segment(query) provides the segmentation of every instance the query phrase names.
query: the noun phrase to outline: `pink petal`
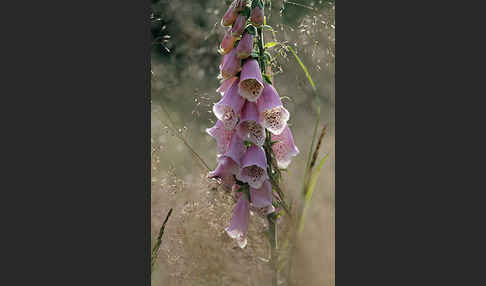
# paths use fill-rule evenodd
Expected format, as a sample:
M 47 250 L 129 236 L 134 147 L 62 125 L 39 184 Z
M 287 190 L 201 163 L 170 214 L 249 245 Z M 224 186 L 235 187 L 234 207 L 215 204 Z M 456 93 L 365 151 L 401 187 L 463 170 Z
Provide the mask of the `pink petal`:
M 241 195 L 234 209 L 230 224 L 230 226 L 225 229 L 228 235 L 232 238 L 236 240 L 240 248 L 244 248 L 247 243 L 247 238 L 246 238 L 248 230 L 249 216 L 249 202 L 247 196 Z
M 266 128 L 272 133 L 277 135 L 281 133 L 284 129 L 290 116 L 289 112 L 283 107 L 281 100 L 278 94 L 272 85 L 265 83 L 263 91 L 257 103 L 258 108 L 262 122 L 262 125 Z
M 263 183 L 268 177 L 266 169 L 266 164 L 267 164 L 265 152 L 264 152 L 263 148 L 255 145 L 253 145 L 247 149 L 246 153 L 242 157 L 240 166 L 241 166 L 240 172 L 236 176 L 238 180 L 248 183 L 252 187 L 257 189 L 261 187 Z
M 222 156 L 218 158 L 218 165 L 216 169 L 208 174 L 208 178 L 220 178 L 224 187 L 229 189 L 235 184 L 234 175 L 239 172 L 239 167 L 237 163 L 233 161 L 230 157 Z
M 262 93 L 264 86 L 263 80 L 260 68 L 257 60 L 253 59 L 247 59 L 243 65 L 241 72 L 239 86 L 239 92 L 241 96 L 248 100 L 252 102 L 256 102 Z
M 237 47 L 237 57 L 241 59 L 244 59 L 250 56 L 251 53 L 253 48 L 253 35 L 249 34 L 250 33 L 245 33 L 239 43 Z
M 251 188 L 250 189 L 251 205 L 257 208 L 261 208 L 266 207 L 272 205 L 273 194 L 272 193 L 272 188 L 271 184 L 267 179 L 259 189 Z
M 231 139 L 233 135 L 234 131 L 234 129 L 226 129 L 222 121 L 218 120 L 216 124 L 213 127 L 206 129 L 206 132 L 215 139 L 217 143 L 218 153 L 222 154 L 226 153 L 229 147 Z
M 256 145 L 261 146 L 264 144 L 266 136 L 264 127 L 259 120 L 259 116 L 257 107 L 255 103 L 247 101 L 243 107 L 241 117 L 236 129 L 237 134 L 244 140 L 248 140 Z
M 246 149 L 246 148 L 243 141 L 240 137 L 235 134 L 233 134 L 229 147 L 228 151 L 223 155 L 230 158 L 239 165 L 241 165 L 242 159 L 245 153 Z M 235 173 L 236 174 L 239 172 Z
M 221 25 L 225 26 L 229 26 L 233 24 L 236 19 L 238 15 L 238 11 L 235 8 L 237 4 L 237 1 L 234 1 L 228 8 L 223 17 L 221 23 Z
M 234 81 L 232 85 L 225 93 L 222 99 L 217 103 L 213 107 L 213 111 L 216 117 L 223 122 L 225 129 L 232 129 L 235 127 L 242 108 L 245 102 L 243 98 L 238 95 L 237 85 L 238 81 Z
M 235 76 L 241 69 L 241 60 L 237 58 L 236 53 L 236 49 L 232 49 L 228 54 L 224 55 L 223 60 L 223 61 L 220 67 L 221 71 L 221 74 L 224 79 Z
M 283 169 L 287 168 L 290 163 L 293 156 L 299 155 L 299 150 L 295 144 L 290 128 L 286 126 L 282 133 L 278 135 L 272 135 L 272 141 L 279 141 L 272 145 L 272 149 L 275 155 L 277 161 L 278 167 Z
M 264 22 L 264 13 L 262 9 L 259 9 L 261 8 L 257 6 L 251 10 L 250 19 L 253 25 L 257 26 L 257 27 L 262 25 Z
M 232 26 L 231 30 L 231 34 L 233 37 L 237 37 L 241 35 L 245 28 L 246 21 L 247 19 L 245 15 L 239 14 Z
M 238 80 L 238 77 L 234 76 L 226 79 L 222 82 L 220 86 L 216 91 L 220 93 L 223 96 L 227 89 L 233 84 L 235 80 Z

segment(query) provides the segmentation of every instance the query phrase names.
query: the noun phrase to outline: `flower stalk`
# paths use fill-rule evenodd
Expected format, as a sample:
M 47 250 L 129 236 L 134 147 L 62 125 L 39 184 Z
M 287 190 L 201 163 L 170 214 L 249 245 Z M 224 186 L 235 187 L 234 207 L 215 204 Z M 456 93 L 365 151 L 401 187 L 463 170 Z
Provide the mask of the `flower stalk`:
M 215 138 L 218 146 L 218 166 L 216 170 L 209 173 L 209 177 L 219 179 L 225 187 L 232 187 L 237 200 L 229 226 L 225 229 L 229 236 L 235 239 L 242 249 L 247 245 L 247 236 L 250 210 L 264 217 L 268 227 L 267 235 L 271 249 L 272 285 L 276 286 L 278 281 L 278 233 L 277 222 L 282 210 L 290 216 L 289 208 L 284 200 L 284 194 L 280 186 L 281 172 L 299 152 L 287 123 L 290 115 L 284 106 L 267 72 L 267 68 L 271 59 L 269 54 L 265 52 L 263 28 L 266 24 L 264 16 L 264 0 L 234 0 L 222 23 L 227 30 L 220 46 L 220 52 L 224 57 L 220 69 L 220 77 L 223 81 L 218 91 L 224 96 L 212 108 L 218 120 L 216 125 L 206 131 Z M 235 18 L 233 10 L 238 14 Z

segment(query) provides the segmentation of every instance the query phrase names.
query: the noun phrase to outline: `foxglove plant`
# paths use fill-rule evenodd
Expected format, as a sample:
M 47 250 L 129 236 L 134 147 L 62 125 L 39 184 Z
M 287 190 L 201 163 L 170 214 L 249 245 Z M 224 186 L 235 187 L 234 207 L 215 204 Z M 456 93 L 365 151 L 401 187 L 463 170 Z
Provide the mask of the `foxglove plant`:
M 291 131 L 287 124 L 290 117 L 272 83 L 266 68 L 269 58 L 264 49 L 262 28 L 265 24 L 263 0 L 234 0 L 223 16 L 221 23 L 227 29 L 220 45 L 219 51 L 223 56 L 220 71 L 221 86 L 216 90 L 223 96 L 213 107 L 213 112 L 218 120 L 214 126 L 205 131 L 216 140 L 218 166 L 208 177 L 220 179 L 224 187 L 233 189 L 238 200 L 229 225 L 226 229 L 227 234 L 236 240 L 242 249 L 247 245 L 247 235 L 250 210 L 265 217 L 271 234 L 273 229 L 274 240 L 270 239 L 272 250 L 276 249 L 275 224 L 276 212 L 285 206 L 279 185 L 280 171 L 289 165 L 292 158 L 299 153 L 299 149 L 295 146 Z

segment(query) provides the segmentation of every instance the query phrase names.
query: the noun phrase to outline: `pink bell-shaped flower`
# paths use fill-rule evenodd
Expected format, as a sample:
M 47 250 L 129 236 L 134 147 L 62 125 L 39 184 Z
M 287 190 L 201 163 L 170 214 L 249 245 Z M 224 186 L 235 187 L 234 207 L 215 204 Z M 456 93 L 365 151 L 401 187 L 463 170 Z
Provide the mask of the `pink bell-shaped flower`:
M 259 27 L 257 26 L 261 26 L 264 22 L 264 14 L 263 9 L 262 9 L 258 6 L 256 6 L 256 7 L 252 9 L 250 16 L 250 20 L 253 25 Z
M 260 189 L 250 188 L 250 198 L 251 196 L 250 210 L 255 212 L 264 217 L 269 214 L 275 211 L 275 209 L 272 203 L 273 196 L 271 183 L 266 179 Z
M 230 226 L 225 229 L 225 230 L 230 237 L 236 240 L 240 248 L 244 248 L 247 244 L 247 238 L 246 238 L 248 230 L 249 216 L 249 203 L 248 199 L 246 195 L 242 194 L 239 198 L 237 203 L 234 208 L 232 217 L 230 222 Z
M 262 76 L 258 62 L 254 59 L 247 59 L 243 65 L 241 72 L 239 86 L 239 91 L 240 95 L 249 101 L 256 102 L 260 96 L 264 88 L 264 84 Z
M 245 28 L 247 17 L 241 14 L 239 14 L 234 23 L 230 31 L 231 31 L 231 35 L 234 37 L 239 37 L 243 32 Z
M 227 129 L 224 127 L 224 123 L 220 120 L 218 120 L 214 126 L 210 128 L 206 129 L 206 132 L 215 139 L 217 144 L 218 154 L 223 154 L 227 152 L 228 151 L 231 140 L 232 137 L 234 133 L 234 129 Z
M 237 39 L 236 37 L 232 36 L 232 35 L 230 30 L 227 30 L 220 44 L 219 51 L 222 55 L 226 55 L 228 53 L 232 50 Z
M 272 85 L 265 83 L 263 91 L 257 103 L 258 108 L 260 116 L 262 121 L 262 125 L 272 133 L 276 135 L 280 134 L 284 129 L 286 125 L 290 115 L 288 111 L 284 108 L 280 98 L 278 94 Z
M 223 126 L 227 129 L 232 129 L 235 127 L 242 108 L 245 102 L 245 100 L 238 94 L 238 90 L 237 85 L 238 81 L 234 81 L 231 87 L 226 91 L 224 95 L 220 101 L 213 105 L 213 112 L 217 118 L 223 122 Z
M 223 16 L 221 23 L 222 26 L 231 26 L 234 22 L 236 19 L 238 15 L 238 11 L 236 10 L 237 0 L 235 0 L 228 8 L 224 15 Z
M 294 140 L 290 129 L 287 124 L 281 134 L 277 135 L 272 134 L 271 139 L 277 142 L 272 145 L 272 149 L 276 158 L 278 167 L 283 169 L 287 168 L 291 161 L 292 157 L 293 157 L 299 154 L 299 150 L 295 144 L 294 145 Z
M 256 103 L 246 101 L 241 113 L 240 120 L 236 128 L 236 132 L 242 139 L 247 140 L 259 146 L 263 146 L 266 136 L 264 126 L 260 123 L 258 111 Z
M 227 79 L 227 78 L 235 76 L 241 69 L 241 60 L 237 58 L 236 53 L 236 49 L 232 49 L 228 54 L 224 55 L 222 64 L 220 65 L 221 75 L 223 79 Z
M 226 156 L 222 156 L 218 158 L 218 165 L 216 169 L 208 174 L 208 178 L 217 178 L 221 179 L 222 184 L 224 188 L 229 189 L 235 184 L 235 180 L 233 175 L 237 174 L 239 170 L 239 165 L 231 158 Z
M 250 33 L 245 33 L 238 44 L 237 49 L 237 57 L 241 59 L 244 59 L 250 56 L 251 53 L 253 48 L 253 39 L 254 39 L 253 35 L 249 34 Z
M 267 162 L 265 153 L 262 147 L 253 145 L 248 148 L 246 152 L 243 156 L 241 160 L 240 171 L 236 176 L 238 180 L 248 183 L 252 187 L 258 189 L 262 186 L 263 183 L 268 177 L 266 169 Z
M 240 138 L 235 134 L 234 133 L 231 139 L 229 147 L 226 153 L 224 153 L 224 156 L 231 158 L 238 166 L 241 166 L 243 156 L 244 156 L 246 150 L 246 146 L 244 144 L 243 140 Z M 236 172 L 235 175 L 236 175 L 240 172 Z

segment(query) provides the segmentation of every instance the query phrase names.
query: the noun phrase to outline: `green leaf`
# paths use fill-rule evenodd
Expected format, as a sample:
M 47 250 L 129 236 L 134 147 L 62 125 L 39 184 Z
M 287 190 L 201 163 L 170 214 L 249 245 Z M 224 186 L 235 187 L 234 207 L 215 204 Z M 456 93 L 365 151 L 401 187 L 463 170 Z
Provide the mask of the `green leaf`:
M 273 84 L 270 78 L 267 74 L 263 74 L 264 79 L 270 84 L 273 85 Z
M 264 47 L 265 49 L 273 47 L 277 45 L 279 43 L 272 41 L 274 42 L 269 42 L 264 45 Z
M 319 177 L 319 173 L 324 164 L 327 160 L 328 156 L 327 152 L 324 157 L 321 160 L 319 164 L 316 169 L 312 175 L 310 184 L 306 193 L 304 201 L 304 206 L 301 217 L 298 227 L 298 232 L 299 236 L 302 233 L 306 215 L 307 210 L 310 204 L 315 186 L 318 178 Z
M 312 79 L 310 74 L 308 71 L 308 70 L 301 60 L 292 48 L 291 46 L 287 46 L 288 48 L 294 56 L 305 73 L 306 76 L 311 85 L 314 92 L 316 91 L 316 87 L 313 80 Z

